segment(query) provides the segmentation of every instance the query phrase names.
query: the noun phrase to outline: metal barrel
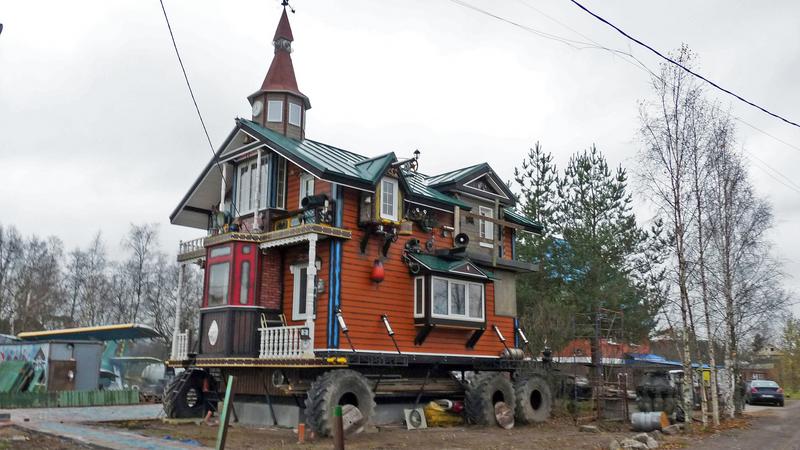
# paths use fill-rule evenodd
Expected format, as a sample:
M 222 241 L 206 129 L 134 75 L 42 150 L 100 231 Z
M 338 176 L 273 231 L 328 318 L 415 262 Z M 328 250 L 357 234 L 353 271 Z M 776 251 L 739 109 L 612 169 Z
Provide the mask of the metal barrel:
M 669 420 L 666 412 L 659 411 L 657 412 L 637 412 L 631 414 L 631 423 L 635 431 L 647 431 L 660 430 L 664 427 L 669 425 Z

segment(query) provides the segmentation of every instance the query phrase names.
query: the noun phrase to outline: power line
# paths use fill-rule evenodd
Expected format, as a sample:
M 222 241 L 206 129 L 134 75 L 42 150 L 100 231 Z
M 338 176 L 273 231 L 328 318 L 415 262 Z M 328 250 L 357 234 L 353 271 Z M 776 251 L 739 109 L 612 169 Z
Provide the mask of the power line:
M 228 188 L 224 173 L 221 166 L 219 158 L 215 150 L 211 139 L 189 80 L 186 69 L 177 46 L 176 42 L 164 4 L 163 0 L 159 0 L 166 24 L 168 28 L 173 47 L 182 71 L 183 76 L 194 106 L 213 157 L 216 166 L 220 173 L 222 184 L 226 191 Z M 240 215 L 235 203 L 232 200 L 231 205 L 236 216 Z M 248 228 L 247 233 L 251 232 Z
M 578 41 L 543 32 L 534 28 L 495 14 L 460 0 L 449 0 L 453 3 L 459 6 L 470 9 L 521 29 L 541 37 L 563 43 L 575 49 L 581 49 L 574 44 L 585 45 L 589 45 L 585 42 Z
M 495 14 L 459 0 L 450 0 L 451 2 L 509 24 L 535 35 L 563 43 L 576 50 L 591 49 L 605 50 L 615 55 L 621 56 L 622 60 L 643 71 L 667 85 L 672 85 L 650 69 L 646 64 L 631 53 L 605 46 L 556 19 L 523 0 L 518 1 L 536 12 L 587 40 L 591 43 L 564 38 L 553 34 L 546 33 Z M 761 164 L 753 164 L 769 177 L 790 190 L 800 192 L 797 185 L 791 179 L 750 152 L 746 150 L 745 151 Z M 799 152 L 800 148 L 765 131 L 753 125 L 736 115 L 730 114 L 733 119 Z M 777 174 L 781 178 L 776 178 L 773 174 Z M 580 44 L 580 47 L 573 44 Z
M 766 170 L 762 169 L 769 177 L 788 188 L 793 190 L 798 193 L 800 193 L 800 187 L 793 181 L 788 177 L 773 167 L 757 156 L 752 152 L 745 149 L 745 153 L 757 161 L 768 169 L 776 174 L 784 180 L 777 178 L 771 174 Z
M 748 100 L 729 90 L 722 87 L 716 83 L 695 72 L 676 61 L 664 55 L 657 50 L 641 41 L 631 36 L 624 31 L 607 20 L 591 11 L 575 0 L 570 1 L 589 14 L 617 31 L 628 39 L 649 50 L 653 53 L 672 64 L 680 68 L 694 76 L 706 82 L 717 89 L 732 96 L 741 101 L 753 107 L 758 109 L 767 114 L 781 120 L 786 123 L 794 126 L 800 128 L 800 124 L 785 118 L 766 109 Z
M 640 60 L 630 53 L 620 50 L 607 47 L 594 40 L 588 36 L 560 21 L 532 5 L 526 0 L 517 0 L 524 6 L 535 11 L 549 20 L 578 35 L 596 45 L 592 48 L 609 51 L 614 54 L 621 56 L 623 61 L 627 62 L 635 67 L 648 73 L 652 76 L 662 81 L 665 81 L 650 69 Z M 790 143 L 756 126 L 733 114 L 729 114 L 733 119 L 747 126 L 756 131 L 765 135 L 782 144 L 796 151 L 800 152 L 800 147 Z M 783 177 L 787 178 L 775 169 L 772 169 Z M 626 57 L 632 58 L 635 62 L 629 61 Z

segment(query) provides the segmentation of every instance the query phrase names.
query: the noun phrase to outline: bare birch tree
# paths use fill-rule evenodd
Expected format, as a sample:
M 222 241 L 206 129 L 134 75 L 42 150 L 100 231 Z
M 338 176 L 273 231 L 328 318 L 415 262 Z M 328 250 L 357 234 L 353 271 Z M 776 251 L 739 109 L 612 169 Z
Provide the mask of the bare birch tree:
M 693 373 L 691 365 L 691 349 L 690 334 L 692 318 L 691 305 L 689 297 L 689 262 L 687 257 L 689 232 L 688 228 L 692 219 L 691 202 L 691 180 L 692 126 L 696 124 L 690 118 L 697 112 L 697 108 L 702 99 L 701 89 L 688 73 L 673 65 L 662 64 L 659 76 L 653 77 L 652 84 L 656 99 L 651 103 L 642 103 L 640 110 L 642 148 L 640 158 L 644 182 L 659 213 L 670 231 L 675 259 L 675 267 L 683 331 L 680 335 L 682 342 L 682 358 L 684 373 L 682 406 L 688 419 L 686 423 L 691 424 Z M 691 66 L 694 56 L 684 45 L 676 54 L 672 55 L 673 59 L 685 66 Z
M 697 282 L 699 286 L 703 317 L 708 343 L 710 401 L 712 422 L 715 427 L 720 425 L 719 396 L 716 351 L 713 331 L 715 327 L 712 321 L 712 306 L 707 277 L 707 254 L 709 242 L 707 226 L 708 216 L 707 211 L 708 207 L 709 177 L 708 162 L 709 148 L 717 148 L 728 147 L 732 146 L 733 129 L 730 116 L 721 112 L 718 107 L 714 106 L 708 109 L 705 125 L 706 133 L 698 140 L 702 142 L 691 154 L 691 177 L 693 185 L 694 204 L 695 212 L 694 231 L 695 243 L 694 252 Z M 705 387 L 705 382 L 701 380 L 701 386 Z M 706 416 L 704 410 L 704 425 Z
M 772 256 L 771 246 L 765 235 L 773 225 L 772 207 L 765 200 L 757 195 L 749 178 L 742 154 L 731 145 L 712 147 L 708 161 L 711 180 L 709 184 L 709 228 L 714 261 L 713 270 L 709 270 L 714 288 L 722 300 L 719 309 L 725 332 L 725 364 L 728 369 L 728 383 L 736 387 L 740 382 L 740 357 L 743 341 L 764 325 L 766 321 L 783 311 L 788 302 L 788 296 L 783 289 L 781 263 Z M 742 402 L 740 389 L 733 389 L 726 397 L 726 414 L 731 417 L 741 412 Z
M 157 255 L 157 224 L 147 224 L 139 225 L 131 224 L 128 235 L 123 241 L 123 246 L 130 252 L 127 260 L 124 264 L 124 270 L 129 277 L 130 285 L 130 304 L 129 317 L 132 322 L 137 322 L 143 302 L 148 289 L 152 288 L 155 262 Z

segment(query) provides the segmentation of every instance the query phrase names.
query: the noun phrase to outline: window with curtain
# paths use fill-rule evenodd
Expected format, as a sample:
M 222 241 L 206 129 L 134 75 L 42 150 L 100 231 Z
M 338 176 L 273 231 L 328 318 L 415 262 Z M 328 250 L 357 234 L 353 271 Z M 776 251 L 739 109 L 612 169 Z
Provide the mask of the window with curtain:
M 258 205 L 263 210 L 266 206 L 268 179 L 268 158 L 263 155 L 261 164 L 260 177 L 258 175 L 258 167 L 257 158 L 238 164 L 237 178 L 236 201 L 236 207 L 238 215 L 244 215 L 253 212 Z M 261 200 L 258 202 L 259 195 Z
M 484 284 L 438 277 L 432 277 L 432 316 L 440 318 L 476 321 L 484 321 Z

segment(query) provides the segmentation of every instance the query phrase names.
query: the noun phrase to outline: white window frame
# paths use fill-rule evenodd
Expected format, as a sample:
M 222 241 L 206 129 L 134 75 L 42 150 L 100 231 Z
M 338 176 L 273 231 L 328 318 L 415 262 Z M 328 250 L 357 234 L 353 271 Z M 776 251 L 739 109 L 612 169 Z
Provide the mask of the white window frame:
M 300 321 L 308 319 L 308 312 L 302 314 L 299 312 L 301 295 L 300 294 L 301 274 L 303 270 L 307 270 L 309 265 L 305 262 L 290 265 L 290 271 L 293 276 L 292 305 L 292 321 Z M 318 260 L 316 263 L 317 270 L 321 269 L 321 264 Z M 312 308 L 316 310 L 316 298 L 312 303 Z M 317 280 L 309 280 L 307 275 L 307 283 L 311 282 L 315 283 Z M 306 303 L 306 299 L 302 298 L 304 304 Z M 315 312 L 311 318 L 316 318 Z M 302 293 L 307 293 L 307 290 Z
M 302 127 L 302 107 L 298 104 L 289 101 L 289 106 L 288 123 L 295 126 Z M 294 122 L 295 115 L 297 120 Z
M 276 155 L 277 160 L 276 177 L 276 188 L 275 207 L 279 209 L 286 209 L 286 198 L 287 192 L 286 179 L 288 167 L 287 166 L 287 160 L 284 158 Z
M 494 237 L 494 223 L 486 220 L 479 219 L 479 238 L 492 241 Z M 493 208 L 483 206 L 479 206 L 479 215 L 493 219 L 494 217 L 494 212 Z M 493 244 L 489 242 L 480 242 L 479 244 L 484 247 L 493 247 Z
M 455 279 L 431 276 L 431 285 L 434 280 L 441 280 L 447 282 L 447 304 L 448 314 L 435 313 L 433 305 L 434 299 L 432 291 L 431 295 L 431 316 L 435 318 L 457 320 L 461 321 L 484 322 L 486 313 L 485 296 L 485 288 L 484 284 Z M 450 313 L 452 290 L 452 286 L 455 284 L 465 285 L 465 315 L 457 314 Z M 481 290 L 481 317 L 474 317 L 470 316 L 469 287 L 473 285 L 479 286 Z
M 425 276 L 419 276 L 413 278 L 414 316 L 415 318 L 419 318 L 424 317 L 425 311 Z M 418 281 L 422 281 L 422 287 L 421 292 L 422 298 L 420 299 L 418 298 L 417 285 Z M 419 303 L 422 307 L 422 311 L 418 310 L 417 306 Z
M 239 164 L 237 167 L 237 184 L 236 197 L 236 209 L 237 215 L 243 215 L 251 211 L 250 207 L 252 191 L 252 175 L 251 162 L 247 161 Z M 245 193 L 247 197 L 245 202 Z
M 281 100 L 267 100 L 267 122 L 272 123 L 279 123 L 283 121 L 283 106 L 284 102 Z
M 302 207 L 302 200 L 306 197 L 310 195 L 314 195 L 315 185 L 315 179 L 313 175 L 305 173 L 300 176 L 300 187 L 299 192 L 298 207 Z
M 380 218 L 397 222 L 399 219 L 398 208 L 399 210 L 399 181 L 393 178 L 385 177 L 381 179 L 380 186 L 380 202 L 379 204 Z M 392 184 L 393 194 L 391 206 L 393 210 L 391 214 L 384 212 L 384 183 Z
M 259 188 L 258 184 L 261 183 L 261 205 L 262 209 L 266 208 L 267 191 L 269 185 L 268 180 L 269 176 L 268 165 L 269 158 L 262 156 L 260 176 L 255 175 L 258 166 L 257 157 L 240 162 L 237 167 L 236 196 L 236 212 L 240 216 L 252 213 L 256 210 L 257 200 Z M 247 183 L 247 205 L 242 202 L 243 195 L 242 184 L 245 178 L 244 173 L 246 173 Z

